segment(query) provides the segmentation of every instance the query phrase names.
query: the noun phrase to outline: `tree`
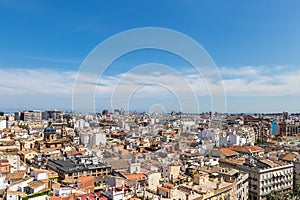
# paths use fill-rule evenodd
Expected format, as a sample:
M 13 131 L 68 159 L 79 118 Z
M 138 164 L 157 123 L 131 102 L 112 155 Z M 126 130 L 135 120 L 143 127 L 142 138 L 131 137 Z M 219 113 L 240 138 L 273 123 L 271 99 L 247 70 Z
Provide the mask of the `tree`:
M 284 200 L 285 199 L 284 195 L 283 195 L 278 191 L 273 191 L 267 195 L 267 200 Z
M 294 186 L 293 191 L 293 195 L 296 199 L 300 199 L 300 180 L 297 180 Z

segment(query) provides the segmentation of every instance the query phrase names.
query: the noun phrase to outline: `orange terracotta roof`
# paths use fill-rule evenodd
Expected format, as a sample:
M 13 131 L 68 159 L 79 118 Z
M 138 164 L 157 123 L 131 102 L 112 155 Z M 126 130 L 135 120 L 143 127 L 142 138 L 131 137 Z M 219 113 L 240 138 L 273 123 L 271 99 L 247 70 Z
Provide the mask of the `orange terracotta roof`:
M 87 150 L 83 149 L 85 150 L 80 150 L 79 152 L 81 155 L 85 155 L 87 152 Z
M 293 161 L 296 157 L 298 155 L 291 153 L 287 154 L 281 158 L 283 159 L 281 160 L 288 161 Z
M 127 178 L 126 179 L 143 180 L 146 179 L 146 175 L 142 173 L 138 173 L 136 174 L 127 174 L 123 175 Z
M 170 189 L 163 187 L 159 187 L 157 188 L 161 189 L 165 191 L 169 191 Z
M 74 200 L 75 199 L 74 196 L 65 196 L 67 197 L 63 197 L 60 199 L 65 200 Z
M 72 150 L 64 152 L 67 154 L 65 155 L 68 155 L 81 154 L 76 150 Z
M 86 193 L 88 194 L 78 194 L 77 198 L 78 197 L 79 197 L 84 200 L 88 199 L 91 200 L 95 200 L 96 198 L 96 196 L 95 195 L 91 193 Z
M 198 152 L 195 152 L 191 153 L 183 152 L 185 153 L 181 153 L 187 156 L 193 157 L 195 156 L 199 156 L 202 155 Z
M 225 156 L 233 156 L 239 154 L 239 153 L 230 149 L 226 148 L 222 148 L 218 150 Z
M 82 177 L 78 177 L 77 182 L 83 182 L 88 181 L 93 179 L 94 181 L 94 176 L 80 176 Z
M 174 184 L 168 183 L 163 184 L 166 186 L 164 187 L 170 188 L 174 188 L 176 186 Z
M 119 186 L 121 187 L 117 187 L 116 190 L 121 191 L 122 191 L 123 188 L 124 190 L 125 191 L 129 190 L 129 187 L 125 186 Z
M 264 151 L 264 149 L 258 146 L 249 146 L 249 149 L 252 151 Z
M 242 157 L 241 158 L 235 159 L 230 158 L 229 160 L 229 158 L 225 159 L 220 159 L 220 161 L 218 162 L 222 163 L 222 162 L 231 164 L 236 165 L 243 165 L 244 164 L 246 159 Z
M 61 197 L 59 196 L 50 196 L 50 200 L 61 200 Z
M 56 189 L 60 188 L 60 184 L 52 184 L 52 189 Z
M 203 177 L 208 176 L 208 174 L 194 174 L 195 177 Z
M 187 177 L 180 175 L 177 177 L 180 179 L 185 179 Z
M 234 151 L 241 152 L 245 153 L 256 152 L 264 151 L 264 149 L 260 147 L 256 146 L 244 146 L 232 145 L 228 148 Z

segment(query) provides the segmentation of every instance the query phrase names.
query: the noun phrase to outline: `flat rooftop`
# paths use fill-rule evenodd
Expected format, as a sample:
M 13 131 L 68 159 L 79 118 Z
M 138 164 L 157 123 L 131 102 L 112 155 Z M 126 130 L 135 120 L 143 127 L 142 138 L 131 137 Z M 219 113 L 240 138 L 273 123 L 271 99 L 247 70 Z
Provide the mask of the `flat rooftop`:
M 76 159 L 62 158 L 52 158 L 54 159 L 49 159 L 49 162 L 53 163 L 52 165 L 53 167 L 53 164 L 56 165 L 56 168 L 64 172 L 69 173 L 84 171 L 86 171 L 90 169 L 94 169 L 106 167 L 110 167 L 110 165 L 108 163 L 100 162 L 97 164 L 79 164 Z

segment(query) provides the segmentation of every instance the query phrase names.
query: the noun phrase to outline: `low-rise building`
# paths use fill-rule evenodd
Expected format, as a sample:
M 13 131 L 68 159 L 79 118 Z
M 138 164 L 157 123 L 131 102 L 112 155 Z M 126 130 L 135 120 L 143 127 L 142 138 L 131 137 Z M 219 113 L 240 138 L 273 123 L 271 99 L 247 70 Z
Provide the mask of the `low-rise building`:
M 190 190 L 200 194 L 200 197 L 196 198 L 198 200 L 204 200 L 208 199 L 212 200 L 225 199 L 235 199 L 244 200 L 248 199 L 248 173 L 239 172 L 238 170 L 225 168 L 220 168 L 219 172 L 215 172 L 207 174 L 195 174 L 193 177 L 193 181 L 194 185 Z
M 177 178 L 178 178 L 180 171 L 180 166 L 178 165 L 171 165 L 163 167 L 162 177 L 165 179 L 172 180 L 172 181 Z
M 80 157 L 76 158 L 72 158 L 74 159 L 66 158 L 57 158 L 49 159 L 48 162 L 48 167 L 54 171 L 58 173 L 60 181 L 64 180 L 73 179 L 78 179 L 78 177 L 83 176 L 87 176 L 91 175 L 96 177 L 101 176 L 105 181 L 107 174 L 108 176 L 111 172 L 111 165 L 106 162 L 99 161 L 98 158 L 94 157 Z
M 228 148 L 234 151 L 239 153 L 242 156 L 248 156 L 263 157 L 264 155 L 264 149 L 258 146 L 244 146 L 232 145 Z
M 156 192 L 157 187 L 160 183 L 159 182 L 161 178 L 161 173 L 159 172 L 151 172 L 153 173 L 149 173 L 148 176 L 148 188 L 151 192 L 152 191 Z
M 33 194 L 39 192 L 44 189 L 45 189 L 46 186 L 44 182 L 40 181 L 33 181 L 29 182 L 27 186 L 24 189 L 27 194 Z

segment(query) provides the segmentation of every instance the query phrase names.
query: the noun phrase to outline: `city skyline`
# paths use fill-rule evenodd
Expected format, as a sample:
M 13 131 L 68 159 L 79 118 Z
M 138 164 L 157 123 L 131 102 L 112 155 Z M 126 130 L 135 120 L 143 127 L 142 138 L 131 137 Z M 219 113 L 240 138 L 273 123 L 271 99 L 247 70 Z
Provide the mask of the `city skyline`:
M 297 86 L 300 71 L 298 53 L 300 49 L 299 43 L 300 27 L 298 22 L 300 2 L 290 1 L 285 4 L 279 1 L 242 3 L 238 1 L 224 2 L 219 1 L 219 7 L 207 2 L 177 1 L 167 2 L 137 2 L 112 4 L 94 1 L 91 5 L 75 3 L 64 5 L 57 1 L 29 1 L 25 3 L 18 1 L 0 1 L 0 12 L 1 20 L 0 44 L 1 59 L 0 68 L 0 93 L 1 103 L 0 110 L 9 111 L 32 109 L 48 109 L 71 110 L 73 85 L 79 67 L 90 51 L 103 41 L 113 35 L 126 30 L 141 27 L 162 27 L 175 30 L 187 35 L 202 45 L 215 62 L 221 74 L 227 97 L 227 112 L 299 112 L 298 100 L 300 96 L 300 90 Z M 140 52 L 132 52 L 115 61 L 105 73 L 102 79 L 103 84 L 98 88 L 96 98 L 96 107 L 101 110 L 110 107 L 111 92 L 120 78 L 132 68 L 145 63 L 160 63 L 170 66 L 181 74 L 197 91 L 201 111 L 211 111 L 207 89 L 200 78 L 194 75 L 194 70 L 187 62 L 169 53 L 152 50 L 144 50 Z M 133 106 L 131 110 L 146 111 L 154 104 L 161 104 L 167 111 L 178 110 L 173 96 L 160 87 L 144 87 L 133 99 Z M 132 84 L 138 85 L 141 79 L 149 81 L 156 77 L 157 73 L 142 75 L 133 73 L 131 77 Z M 163 98 L 151 101 L 154 94 Z M 172 80 L 172 75 L 165 74 L 168 79 Z M 175 106 L 171 107 L 170 102 L 174 102 Z

